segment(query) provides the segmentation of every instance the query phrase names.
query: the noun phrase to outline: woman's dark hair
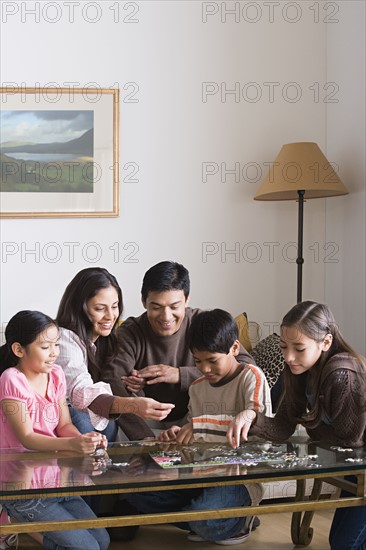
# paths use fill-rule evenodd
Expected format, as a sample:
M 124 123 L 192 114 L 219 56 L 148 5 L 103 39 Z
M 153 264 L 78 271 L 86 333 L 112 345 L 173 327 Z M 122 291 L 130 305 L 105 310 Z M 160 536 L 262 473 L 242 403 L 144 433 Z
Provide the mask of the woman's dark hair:
M 190 350 L 207 351 L 214 353 L 221 353 L 228 354 L 235 341 L 238 339 L 238 328 L 236 323 L 232 316 L 226 311 L 219 309 L 201 312 L 192 320 L 188 335 L 188 345 Z
M 190 290 L 190 283 L 189 272 L 183 265 L 176 262 L 168 261 L 163 261 L 153 266 L 145 273 L 141 290 L 142 300 L 145 302 L 150 291 L 156 291 L 161 292 L 175 290 L 183 290 L 186 299 L 188 298 Z
M 281 324 L 282 331 L 287 327 L 295 327 L 302 334 L 319 343 L 323 341 L 329 333 L 332 337 L 332 342 L 330 347 L 327 351 L 323 351 L 316 364 L 316 368 L 310 369 L 310 378 L 311 390 L 314 397 L 314 407 L 307 413 L 298 418 L 298 422 L 310 428 L 315 427 L 319 422 L 321 415 L 319 394 L 321 378 L 324 367 L 331 357 L 342 352 L 346 353 L 353 357 L 358 363 L 365 366 L 365 359 L 352 348 L 344 339 L 335 321 L 333 314 L 327 305 L 311 301 L 305 301 L 295 305 L 284 317 Z M 304 390 L 305 379 L 308 375 L 308 372 L 301 375 L 293 375 L 288 367 L 284 372 L 284 379 L 285 391 L 289 398 L 288 401 L 294 409 L 293 414 L 297 417 L 295 410 L 299 410 L 299 405 L 304 411 L 304 402 L 306 402 L 306 398 Z
M 90 336 L 92 325 L 87 309 L 87 302 L 97 294 L 102 289 L 114 287 L 118 296 L 118 303 L 119 313 L 121 316 L 123 309 L 123 302 L 121 289 L 115 277 L 104 268 L 92 267 L 79 271 L 66 288 L 60 302 L 56 318 L 59 326 L 70 330 L 77 334 L 87 348 L 88 369 L 93 378 L 94 382 L 100 381 L 101 364 L 112 359 L 116 353 L 117 345 L 117 340 L 114 329 L 119 320 L 117 319 L 110 335 L 105 337 L 99 336 L 96 342 L 97 352 L 94 353 L 91 346 Z
M 26 347 L 37 339 L 40 334 L 52 326 L 57 326 L 57 323 L 48 316 L 38 311 L 24 310 L 14 315 L 7 324 L 5 331 L 5 344 L 0 347 L 0 375 L 8 368 L 14 367 L 18 364 L 19 358 L 13 352 L 11 346 L 15 343 L 19 343 L 22 347 Z

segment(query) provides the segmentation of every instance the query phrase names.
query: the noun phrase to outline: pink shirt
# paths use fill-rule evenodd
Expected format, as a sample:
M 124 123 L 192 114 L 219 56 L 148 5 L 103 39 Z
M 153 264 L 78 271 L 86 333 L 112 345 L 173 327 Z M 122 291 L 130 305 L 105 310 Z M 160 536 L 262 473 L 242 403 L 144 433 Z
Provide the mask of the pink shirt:
M 0 378 L 0 400 L 9 399 L 25 403 L 33 425 L 34 432 L 40 434 L 55 437 L 57 437 L 55 431 L 59 423 L 60 415 L 58 404 L 59 400 L 66 396 L 66 387 L 65 376 L 61 367 L 57 365 L 53 365 L 52 371 L 49 375 L 49 379 L 45 398 L 33 390 L 24 374 L 16 368 L 9 368 L 4 371 Z M 10 448 L 25 449 L 17 438 L 1 407 L 0 412 L 0 448 Z M 13 406 L 17 406 L 16 402 Z

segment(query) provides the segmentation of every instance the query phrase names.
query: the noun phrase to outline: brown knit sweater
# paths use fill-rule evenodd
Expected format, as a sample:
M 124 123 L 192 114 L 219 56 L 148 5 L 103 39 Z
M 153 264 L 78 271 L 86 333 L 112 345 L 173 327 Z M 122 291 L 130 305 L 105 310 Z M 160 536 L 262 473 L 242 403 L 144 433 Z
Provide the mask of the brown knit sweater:
M 307 430 L 308 435 L 314 440 L 342 446 L 359 447 L 366 444 L 366 404 L 365 400 L 366 374 L 366 369 L 347 353 L 341 353 L 332 357 L 323 368 L 319 398 L 321 403 L 321 410 L 326 421 L 320 420 L 317 426 Z M 288 411 L 288 401 L 285 394 L 275 417 L 269 418 L 262 414 L 258 415 L 250 430 L 250 435 L 256 435 L 272 441 L 286 441 L 296 429 L 297 421 L 290 417 Z M 297 418 L 306 412 L 306 408 L 300 405 L 296 411 Z

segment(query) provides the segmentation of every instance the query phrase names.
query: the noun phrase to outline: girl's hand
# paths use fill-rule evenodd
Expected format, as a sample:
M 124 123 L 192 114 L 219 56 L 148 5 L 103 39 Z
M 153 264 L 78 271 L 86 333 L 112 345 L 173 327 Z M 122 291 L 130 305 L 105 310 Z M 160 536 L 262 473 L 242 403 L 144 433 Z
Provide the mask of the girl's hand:
M 178 434 L 182 427 L 174 425 L 168 429 L 160 433 L 158 437 L 158 440 L 164 442 L 168 442 L 173 441 L 176 439 L 176 435 Z
M 72 450 L 82 454 L 90 454 L 94 453 L 98 446 L 103 446 L 104 448 L 105 443 L 102 437 L 106 437 L 98 433 L 94 432 L 89 433 L 74 437 L 70 439 L 71 445 Z
M 98 433 L 99 437 L 101 438 L 100 441 L 99 447 L 101 447 L 105 450 L 109 449 L 108 448 L 108 441 L 107 437 L 103 434 Z
M 81 472 L 89 476 L 97 476 L 103 473 L 102 464 L 103 464 L 99 459 L 92 455 L 88 456 L 85 456 L 77 469 Z M 106 459 L 108 456 L 106 453 Z
M 86 434 L 83 435 L 94 436 L 95 436 L 99 438 L 98 440 L 97 447 L 98 449 L 101 448 L 105 450 L 107 450 L 108 446 L 108 442 L 107 437 L 99 432 L 90 432 Z
M 247 441 L 248 434 L 250 427 L 252 423 L 255 419 L 256 415 L 255 411 L 249 409 L 241 412 L 232 420 L 229 426 L 227 433 L 227 438 L 229 443 L 231 447 L 235 448 L 239 447 L 241 440 Z
M 185 424 L 180 430 L 175 439 L 177 443 L 188 445 L 194 442 L 193 431 L 193 425 L 190 421 L 189 423 Z

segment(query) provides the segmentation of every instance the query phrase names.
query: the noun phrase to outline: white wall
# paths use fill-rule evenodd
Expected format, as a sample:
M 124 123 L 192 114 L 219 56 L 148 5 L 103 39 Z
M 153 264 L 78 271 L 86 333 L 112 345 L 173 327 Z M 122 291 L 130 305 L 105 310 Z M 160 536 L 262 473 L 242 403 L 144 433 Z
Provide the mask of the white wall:
M 70 23 L 70 8 L 66 2 L 2 2 L 2 81 L 30 85 L 77 81 L 82 86 L 92 81 L 106 88 L 118 82 L 124 100 L 132 88 L 130 82 L 138 86 L 137 103 L 121 102 L 121 215 L 114 219 L 8 219 L 0 221 L 2 243 L 15 243 L 20 252 L 1 258 L 1 322 L 5 323 L 20 308 L 37 308 L 54 315 L 65 285 L 78 270 L 92 264 L 80 253 L 84 245 L 97 242 L 102 254 L 99 262 L 117 276 L 124 291 L 126 307 L 124 316 L 141 312 L 139 297 L 142 277 L 147 268 L 164 258 L 183 262 L 190 270 L 192 282 L 191 302 L 193 306 L 226 308 L 234 314 L 246 310 L 251 318 L 264 323 L 278 322 L 296 299 L 296 250 L 289 243 L 297 241 L 297 206 L 295 202 L 263 203 L 252 200 L 266 169 L 263 163 L 273 161 L 283 143 L 294 141 L 316 141 L 324 150 L 326 145 L 326 29 L 322 7 L 317 15 L 312 1 L 271 3 L 261 2 L 108 2 L 85 2 L 80 0 L 74 7 L 74 21 Z M 334 240 L 332 226 L 325 226 L 325 200 L 315 200 L 305 204 L 305 234 L 304 299 L 325 300 L 325 266 L 322 255 L 326 240 Z M 234 176 L 217 173 L 202 181 L 202 165 L 207 162 L 232 168 L 238 163 L 244 172 L 237 183 Z M 63 251 L 61 260 L 53 264 L 40 254 L 19 253 L 40 246 L 41 253 L 48 242 L 57 242 Z M 239 86 L 241 96 L 215 94 L 202 99 L 203 82 L 210 82 L 223 91 Z M 123 182 L 129 172 L 123 169 L 128 162 L 138 163 L 138 183 Z M 64 242 L 79 242 L 74 261 L 70 261 Z M 354 154 L 353 146 L 346 150 L 339 147 L 332 148 L 332 156 L 343 164 L 337 153 Z M 135 263 L 125 260 L 133 248 L 127 243 L 136 243 Z M 120 243 L 121 255 L 117 262 L 110 247 Z M 37 4 L 41 6 L 39 21 L 28 11 Z M 335 131 L 341 139 L 345 134 L 335 119 Z M 224 10 L 240 7 L 241 12 L 230 16 Z M 206 255 L 205 243 L 219 253 Z M 99 12 L 100 18 L 95 24 L 90 22 Z M 236 247 L 238 255 L 226 253 Z M 118 20 L 114 22 L 118 5 L 120 10 Z M 272 330 L 265 324 L 264 335 Z M 130 15 L 136 22 L 126 22 Z M 255 166 L 260 174 L 256 179 Z
M 366 149 L 365 72 L 366 63 L 365 24 L 366 18 L 365 1 L 340 2 L 339 23 L 329 26 L 327 38 L 327 80 L 336 82 L 340 90 L 338 103 L 327 104 L 327 145 L 328 159 L 337 159 L 340 175 L 350 193 L 341 199 L 327 199 L 326 218 L 327 241 L 334 241 L 339 248 L 335 263 L 326 263 L 326 300 L 331 305 L 343 333 L 354 347 L 361 353 L 366 354 L 365 340 L 366 328 L 366 272 L 365 268 L 366 238 L 365 216 L 366 208 L 366 187 L 365 154 Z

